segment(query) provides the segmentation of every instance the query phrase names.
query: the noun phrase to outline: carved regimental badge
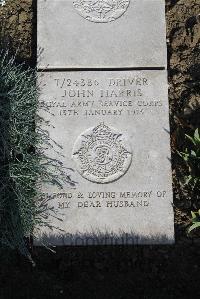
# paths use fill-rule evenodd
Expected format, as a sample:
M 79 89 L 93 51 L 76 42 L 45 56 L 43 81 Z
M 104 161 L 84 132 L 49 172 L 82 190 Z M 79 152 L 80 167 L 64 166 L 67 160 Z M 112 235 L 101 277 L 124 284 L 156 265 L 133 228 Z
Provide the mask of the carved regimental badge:
M 129 167 L 131 163 L 132 158 L 132 154 L 130 146 L 126 138 L 122 134 L 118 132 L 114 129 L 109 127 L 102 123 L 96 127 L 88 129 L 79 136 L 74 146 L 73 153 L 73 157 L 76 163 L 78 172 L 85 178 L 93 182 L 100 183 L 108 183 L 116 180 L 125 174 Z
M 130 3 L 130 0 L 74 0 L 73 4 L 78 13 L 83 17 L 89 21 L 99 23 L 105 23 L 113 21 L 117 19 L 123 15 L 126 11 Z

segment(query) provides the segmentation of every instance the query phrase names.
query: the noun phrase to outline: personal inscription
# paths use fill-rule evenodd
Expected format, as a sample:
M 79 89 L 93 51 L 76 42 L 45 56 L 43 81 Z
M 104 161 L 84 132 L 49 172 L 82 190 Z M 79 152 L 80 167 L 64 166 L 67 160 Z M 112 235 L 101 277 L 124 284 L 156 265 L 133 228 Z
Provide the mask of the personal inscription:
M 73 157 L 77 165 L 77 169 L 82 176 L 87 179 L 93 182 L 100 183 L 108 183 L 114 181 L 118 179 L 125 174 L 129 167 L 131 163 L 132 158 L 132 154 L 131 149 L 124 135 L 120 133 L 116 130 L 107 126 L 103 122 L 96 127 L 91 128 L 86 131 L 79 136 L 75 144 L 73 151 Z
M 74 0 L 73 4 L 78 13 L 84 18 L 89 21 L 99 23 L 105 23 L 109 22 L 114 21 L 123 15 L 126 11 L 130 3 L 130 0 Z

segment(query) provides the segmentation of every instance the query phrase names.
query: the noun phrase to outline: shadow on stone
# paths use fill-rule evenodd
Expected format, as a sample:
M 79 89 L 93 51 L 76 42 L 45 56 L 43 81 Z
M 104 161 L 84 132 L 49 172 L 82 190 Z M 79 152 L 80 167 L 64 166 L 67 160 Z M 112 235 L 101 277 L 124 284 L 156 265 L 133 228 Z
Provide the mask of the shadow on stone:
M 38 236 L 38 241 L 35 242 L 36 246 L 38 245 L 57 246 L 70 246 L 74 247 L 79 246 L 99 246 L 106 245 L 110 246 L 123 245 L 143 245 L 170 244 L 174 244 L 174 239 L 169 236 L 165 235 L 154 235 L 150 236 L 146 235 L 138 235 L 133 232 L 128 233 L 121 231 L 117 234 L 111 232 L 103 233 L 100 231 L 95 231 L 92 233 L 79 233 L 71 234 L 55 233 L 55 229 L 54 232 L 47 234 L 46 233 Z

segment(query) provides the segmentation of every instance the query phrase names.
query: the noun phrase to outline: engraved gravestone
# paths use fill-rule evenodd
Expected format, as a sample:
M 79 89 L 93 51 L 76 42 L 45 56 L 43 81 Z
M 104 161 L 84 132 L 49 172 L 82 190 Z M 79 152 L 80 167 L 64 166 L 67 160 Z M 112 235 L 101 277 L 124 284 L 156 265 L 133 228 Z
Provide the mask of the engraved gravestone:
M 167 64 L 166 54 L 165 23 L 165 0 L 38 0 L 38 49 L 41 54 L 38 63 L 38 67 L 46 69 L 87 68 L 126 68 L 137 67 L 141 68 L 158 67 L 165 67 Z
M 40 111 L 41 116 L 48 120 L 52 126 L 50 133 L 51 138 L 62 147 L 60 160 L 64 166 L 74 170 L 70 175 L 73 180 L 77 182 L 76 188 L 70 188 L 66 185 L 62 191 L 54 186 L 43 185 L 44 196 L 51 199 L 50 203 L 58 211 L 56 215 L 64 221 L 61 222 L 52 217 L 52 222 L 55 227 L 59 227 L 64 231 L 43 229 L 39 238 L 50 241 L 54 244 L 108 244 L 116 242 L 120 244 L 172 243 L 174 235 L 173 226 L 172 192 L 171 175 L 169 133 L 167 86 L 166 71 L 92 71 L 72 72 L 65 71 L 61 72 L 42 72 L 39 79 L 44 82 L 41 97 L 41 103 L 49 107 L 49 112 Z M 57 158 L 57 153 L 50 148 L 45 153 L 53 158 Z
M 51 147 L 45 148 L 45 154 L 54 159 L 58 159 L 76 184 L 74 188 L 66 184 L 61 190 L 55 185 L 43 184 L 41 188 L 44 197 L 57 213 L 50 218 L 50 224 L 55 228 L 42 227 L 38 233 L 38 244 L 45 242 L 55 245 L 144 244 L 170 244 L 174 242 L 173 202 L 171 171 L 167 74 L 166 67 L 166 53 L 164 0 L 38 0 L 38 49 L 41 54 L 38 61 L 39 79 L 41 90 L 41 107 L 39 114 L 49 122 L 49 136 L 60 148 L 59 152 Z

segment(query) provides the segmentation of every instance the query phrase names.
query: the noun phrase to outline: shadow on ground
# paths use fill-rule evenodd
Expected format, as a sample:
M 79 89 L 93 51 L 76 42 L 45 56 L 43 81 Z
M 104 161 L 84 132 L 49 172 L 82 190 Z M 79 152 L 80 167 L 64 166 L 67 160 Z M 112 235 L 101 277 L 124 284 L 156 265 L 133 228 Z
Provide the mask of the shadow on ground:
M 29 264 L 15 253 L 6 254 L 0 270 L 0 294 L 2 299 L 11 298 L 42 299 L 70 298 L 91 299 L 95 298 L 114 299 L 118 298 L 125 299 L 137 298 L 156 299 L 192 298 L 200 296 L 199 283 L 199 272 L 200 244 L 194 245 L 189 239 L 188 242 L 180 242 L 175 246 L 146 246 L 134 247 L 130 246 L 106 247 L 65 247 L 56 249 L 57 253 L 53 253 L 43 248 L 35 248 L 34 254 L 34 258 L 37 264 L 35 268 L 31 268 Z

